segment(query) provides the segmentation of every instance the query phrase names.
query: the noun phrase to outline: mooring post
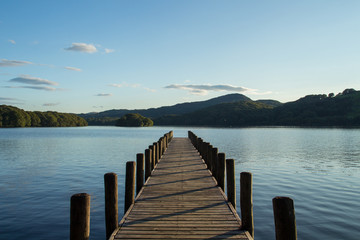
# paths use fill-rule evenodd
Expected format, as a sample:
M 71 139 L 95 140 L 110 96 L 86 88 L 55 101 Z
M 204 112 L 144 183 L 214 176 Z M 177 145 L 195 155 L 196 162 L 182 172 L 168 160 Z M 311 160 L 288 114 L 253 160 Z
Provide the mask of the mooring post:
M 125 189 L 125 201 L 124 214 L 126 213 L 130 206 L 134 203 L 135 191 L 135 177 L 136 165 L 134 161 L 131 161 L 126 163 L 126 170 Z
M 214 165 L 212 155 L 212 150 L 213 146 L 209 143 L 208 142 L 207 152 L 207 156 L 210 167 L 209 169 L 211 172 L 213 176 L 214 174 L 213 175 Z
M 151 167 L 151 171 L 154 169 L 155 165 L 155 150 L 154 145 L 150 145 L 149 148 L 151 150 L 150 155 L 151 156 L 150 159 Z
M 253 211 L 253 207 L 252 186 L 252 174 L 249 172 L 244 172 L 240 173 L 240 206 L 241 210 L 242 228 L 250 233 L 250 234 L 254 239 L 254 228 Z
M 151 149 L 146 149 L 145 152 L 145 181 L 150 177 L 151 173 L 151 156 L 152 152 Z
M 144 184 L 144 155 L 143 153 L 139 153 L 137 154 L 136 165 L 136 194 L 138 194 L 143 186 Z
M 159 154 L 158 151 L 159 153 L 158 148 L 158 143 L 156 142 L 153 143 L 154 149 L 154 153 L 155 157 L 154 155 L 155 162 L 154 160 L 155 165 L 156 167 L 156 165 L 158 162 L 159 157 L 158 159 Z
M 295 240 L 297 239 L 297 235 L 295 215 L 294 204 L 292 199 L 288 197 L 275 197 L 272 201 L 273 205 L 274 219 L 275 224 L 276 240 Z
M 118 189 L 117 174 L 113 173 L 106 173 L 104 176 L 105 199 L 105 211 L 106 233 L 106 239 L 108 239 L 116 228 L 117 228 L 118 224 Z
M 90 236 L 90 195 L 86 193 L 78 193 L 80 194 L 76 194 L 72 195 L 71 199 L 70 208 L 70 240 L 88 240 Z
M 218 177 L 219 175 L 218 183 L 219 187 L 225 192 L 225 153 L 218 153 Z
M 236 210 L 236 193 L 235 174 L 235 166 L 234 159 L 227 159 L 226 162 L 226 171 L 227 187 L 227 191 L 228 203 L 229 201 Z
M 159 161 L 161 159 L 162 155 L 162 147 L 163 147 L 161 139 L 160 138 L 158 142 L 159 150 Z
M 215 178 L 217 182 L 219 182 L 218 171 L 218 148 L 215 148 L 215 147 L 211 149 L 212 151 L 212 159 L 213 165 L 212 163 L 213 167 L 212 167 L 213 169 L 212 174 L 214 178 Z

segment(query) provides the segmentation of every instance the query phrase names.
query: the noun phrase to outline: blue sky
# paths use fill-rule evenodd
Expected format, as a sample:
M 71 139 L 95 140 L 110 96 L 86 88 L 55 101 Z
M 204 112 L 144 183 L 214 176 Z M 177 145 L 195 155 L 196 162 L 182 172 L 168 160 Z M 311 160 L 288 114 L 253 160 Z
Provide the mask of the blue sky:
M 273 99 L 283 102 L 293 101 L 308 94 L 337 93 L 347 88 L 360 89 L 360 1 L 326 0 L 296 1 L 194 0 L 92 1 L 0 0 L 0 104 L 12 105 L 28 110 L 71 112 L 80 113 L 124 108 L 128 109 L 156 107 L 191 101 L 199 101 L 231 93 L 241 93 L 253 99 Z

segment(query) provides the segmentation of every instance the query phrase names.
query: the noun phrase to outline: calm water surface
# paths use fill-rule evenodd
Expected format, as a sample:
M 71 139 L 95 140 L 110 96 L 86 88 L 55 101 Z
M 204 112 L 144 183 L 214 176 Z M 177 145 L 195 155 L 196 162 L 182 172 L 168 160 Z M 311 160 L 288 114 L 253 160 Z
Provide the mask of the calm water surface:
M 0 239 L 69 239 L 69 208 L 71 194 L 82 192 L 91 193 L 91 239 L 105 239 L 103 175 L 107 172 L 117 172 L 119 180 L 119 217 L 122 216 L 125 165 L 127 161 L 134 161 L 137 153 L 142 152 L 162 135 L 170 130 L 174 130 L 175 137 L 187 137 L 187 130 L 191 130 L 200 137 L 218 147 L 220 152 L 225 152 L 228 158 L 235 158 L 238 184 L 240 171 L 251 171 L 253 175 L 255 239 L 275 239 L 271 199 L 276 196 L 289 196 L 294 199 L 298 234 L 299 239 L 360 239 L 360 130 L 338 129 L 261 128 L 227 129 L 193 128 L 163 128 L 159 127 L 147 128 L 86 127 L 82 128 L 42 128 L 0 129 Z

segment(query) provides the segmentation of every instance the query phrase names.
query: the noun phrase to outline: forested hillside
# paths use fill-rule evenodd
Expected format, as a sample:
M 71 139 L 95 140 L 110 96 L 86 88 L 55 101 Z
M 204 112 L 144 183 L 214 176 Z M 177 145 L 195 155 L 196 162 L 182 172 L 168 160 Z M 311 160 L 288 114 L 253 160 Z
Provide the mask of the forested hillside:
M 80 117 L 75 114 L 66 113 L 50 112 L 51 111 L 45 112 L 34 111 L 36 112 L 25 111 L 16 107 L 4 105 L 0 105 L 0 127 L 62 127 L 87 126 L 86 120 Z

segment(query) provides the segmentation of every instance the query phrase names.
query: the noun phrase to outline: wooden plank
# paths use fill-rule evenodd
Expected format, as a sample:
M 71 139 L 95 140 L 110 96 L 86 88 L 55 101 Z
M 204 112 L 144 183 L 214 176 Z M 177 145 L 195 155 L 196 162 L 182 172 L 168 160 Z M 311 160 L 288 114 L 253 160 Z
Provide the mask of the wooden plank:
M 130 209 L 125 215 L 120 223 L 120 228 L 113 235 L 111 239 L 252 239 L 247 232 L 241 230 L 241 221 L 235 210 L 227 202 L 225 194 L 220 189 L 198 153 L 187 138 L 173 138 L 164 154 L 143 187 Z

